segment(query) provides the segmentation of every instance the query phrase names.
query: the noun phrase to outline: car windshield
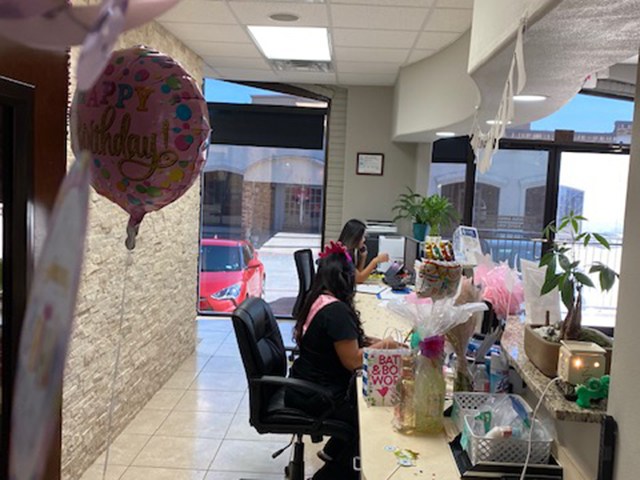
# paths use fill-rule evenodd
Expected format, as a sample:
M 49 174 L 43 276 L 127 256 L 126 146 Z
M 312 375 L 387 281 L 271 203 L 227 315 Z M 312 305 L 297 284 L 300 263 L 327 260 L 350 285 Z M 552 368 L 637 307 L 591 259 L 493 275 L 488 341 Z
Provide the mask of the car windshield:
M 201 247 L 201 271 L 206 272 L 235 271 L 241 270 L 241 263 L 240 248 L 237 246 L 230 246 L 210 245 Z

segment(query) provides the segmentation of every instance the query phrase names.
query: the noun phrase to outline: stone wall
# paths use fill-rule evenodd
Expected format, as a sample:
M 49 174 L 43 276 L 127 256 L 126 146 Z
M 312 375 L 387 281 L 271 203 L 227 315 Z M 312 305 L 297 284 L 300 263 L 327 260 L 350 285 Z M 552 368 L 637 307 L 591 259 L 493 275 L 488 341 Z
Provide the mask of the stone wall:
M 245 181 L 243 183 L 242 210 L 242 224 L 245 238 L 252 240 L 257 246 L 263 241 L 270 236 L 271 232 L 272 218 L 272 205 L 273 197 L 272 188 L 271 183 Z
M 75 326 L 64 383 L 62 422 L 62 479 L 78 479 L 106 447 L 108 418 L 114 366 L 119 343 L 121 348 L 115 395 L 111 437 L 115 438 L 194 350 L 197 289 L 197 268 L 200 198 L 200 184 L 198 180 L 183 197 L 160 211 L 148 214 L 141 225 L 136 247 L 130 257 L 124 245 L 127 216 L 119 207 L 92 191 L 90 202 L 90 216 L 83 273 L 76 312 Z M 173 57 L 202 85 L 202 60 L 159 24 L 153 22 L 122 35 L 116 48 L 145 44 Z M 75 82 L 73 78 L 78 51 L 73 49 L 70 84 L 72 96 Z

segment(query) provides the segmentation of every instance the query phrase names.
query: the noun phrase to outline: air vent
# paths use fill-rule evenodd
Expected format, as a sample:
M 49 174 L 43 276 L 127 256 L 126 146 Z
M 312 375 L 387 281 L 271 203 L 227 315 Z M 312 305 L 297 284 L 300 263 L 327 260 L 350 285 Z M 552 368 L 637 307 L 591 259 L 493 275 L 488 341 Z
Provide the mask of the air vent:
M 332 72 L 332 67 L 331 62 L 319 61 L 295 60 L 270 60 L 271 63 L 277 71 L 313 72 Z

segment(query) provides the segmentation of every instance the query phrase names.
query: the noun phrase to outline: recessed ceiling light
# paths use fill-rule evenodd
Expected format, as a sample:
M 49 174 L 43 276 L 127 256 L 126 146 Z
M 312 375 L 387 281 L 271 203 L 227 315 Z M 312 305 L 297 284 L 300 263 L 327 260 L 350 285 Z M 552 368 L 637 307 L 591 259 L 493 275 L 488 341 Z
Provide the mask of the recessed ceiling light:
M 331 60 L 327 29 L 316 27 L 287 27 L 265 26 L 247 26 L 253 38 L 266 57 L 270 59 L 327 61 Z
M 447 131 L 439 131 L 441 132 L 436 132 L 435 135 L 439 137 L 455 137 L 456 135 L 456 133 L 455 132 Z
M 517 102 L 539 102 L 544 101 L 548 98 L 547 97 L 543 95 L 538 95 L 533 94 L 529 95 L 515 95 L 513 96 L 513 100 Z
M 288 13 L 276 13 L 271 15 L 270 14 L 269 18 L 275 21 L 282 22 L 294 22 L 298 20 L 299 20 L 299 16 L 294 14 Z
M 502 122 L 501 121 L 491 120 L 487 120 L 486 123 L 490 125 L 498 124 L 502 124 Z M 508 125 L 512 123 L 513 122 L 509 121 L 507 123 Z

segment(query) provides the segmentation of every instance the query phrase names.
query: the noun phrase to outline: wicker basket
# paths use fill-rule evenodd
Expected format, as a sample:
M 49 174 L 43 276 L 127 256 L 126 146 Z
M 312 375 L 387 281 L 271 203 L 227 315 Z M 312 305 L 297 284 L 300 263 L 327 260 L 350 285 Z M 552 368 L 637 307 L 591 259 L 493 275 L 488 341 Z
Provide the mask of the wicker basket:
M 465 415 L 465 434 L 469 438 L 465 448 L 473 465 L 482 462 L 515 463 L 520 464 L 525 462 L 528 449 L 528 434 L 521 438 L 501 438 L 495 439 L 477 435 L 473 432 L 472 423 L 474 419 L 474 415 Z M 541 423 L 536 418 L 535 423 L 535 431 L 544 433 L 542 439 L 533 440 L 531 449 L 530 464 L 548 464 L 553 439 Z
M 490 398 L 500 398 L 506 396 L 513 397 L 531 414 L 532 410 L 523 398 L 518 395 L 512 394 L 492 394 L 480 392 L 459 392 L 453 394 L 453 403 L 452 407 L 451 418 L 461 432 L 464 427 L 464 419 L 465 415 L 475 415 L 483 404 Z

